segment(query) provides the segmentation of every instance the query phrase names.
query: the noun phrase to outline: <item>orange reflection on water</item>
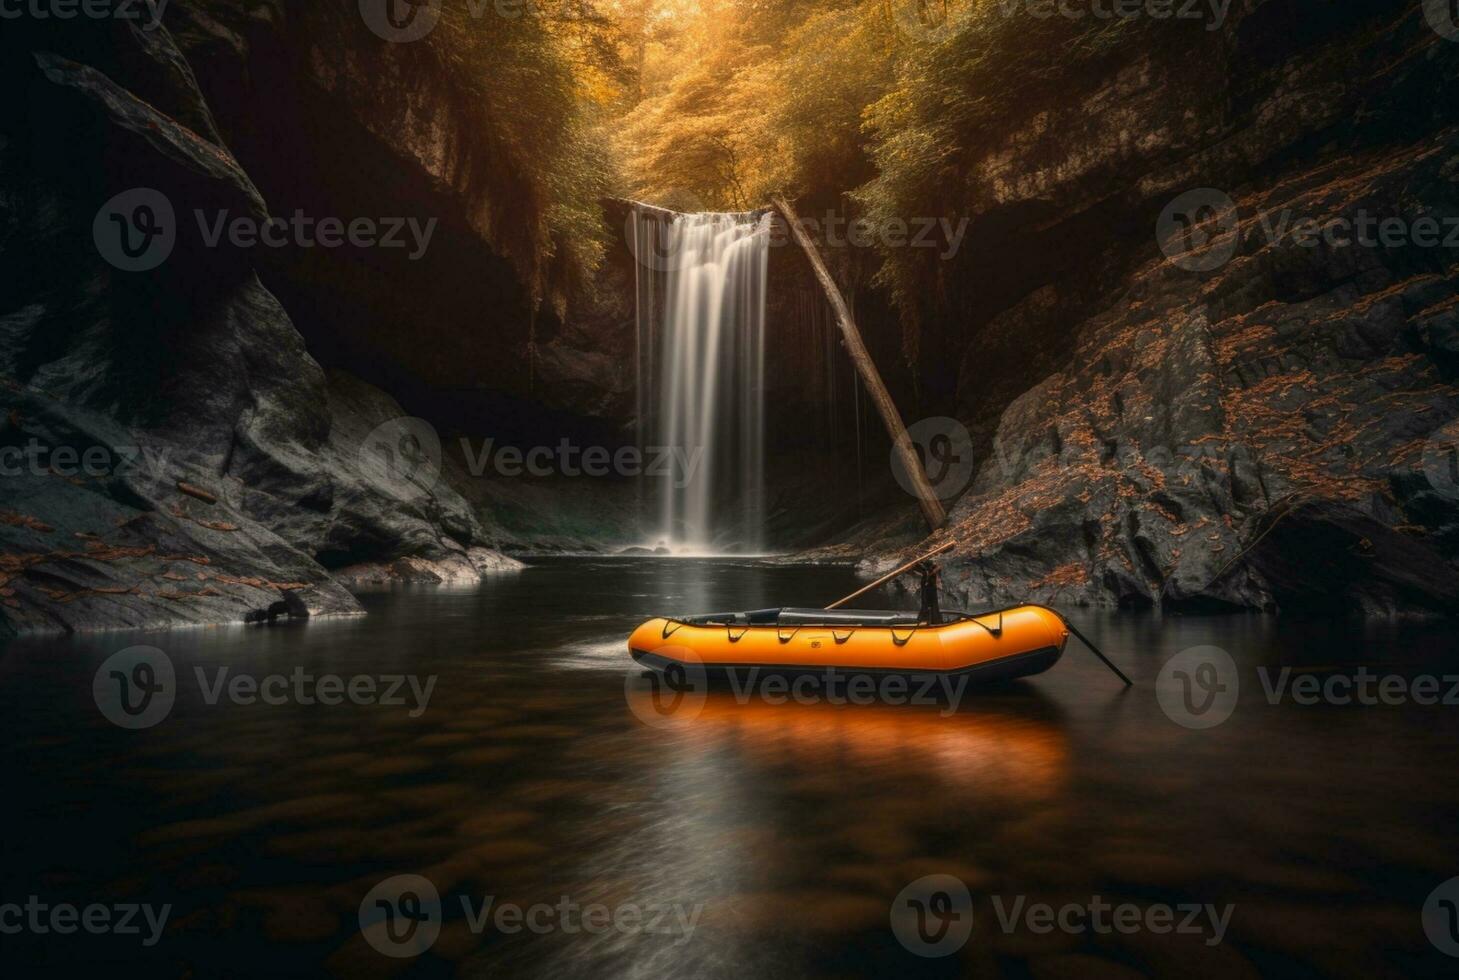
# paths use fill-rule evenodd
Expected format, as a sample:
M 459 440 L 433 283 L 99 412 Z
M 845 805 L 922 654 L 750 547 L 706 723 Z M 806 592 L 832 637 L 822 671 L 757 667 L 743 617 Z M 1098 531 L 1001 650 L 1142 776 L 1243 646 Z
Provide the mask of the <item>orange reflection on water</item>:
M 730 744 L 762 763 L 787 762 L 795 766 L 837 771 L 850 766 L 860 771 L 909 776 L 993 792 L 1001 797 L 1023 801 L 1049 797 L 1063 787 L 1069 769 L 1067 739 L 1056 714 L 1034 697 L 1001 700 L 997 705 L 981 709 L 976 705 L 957 711 L 930 706 L 811 703 L 772 704 L 761 700 L 738 701 L 730 692 L 710 691 L 696 710 L 685 711 L 678 733 L 698 748 L 722 748 Z

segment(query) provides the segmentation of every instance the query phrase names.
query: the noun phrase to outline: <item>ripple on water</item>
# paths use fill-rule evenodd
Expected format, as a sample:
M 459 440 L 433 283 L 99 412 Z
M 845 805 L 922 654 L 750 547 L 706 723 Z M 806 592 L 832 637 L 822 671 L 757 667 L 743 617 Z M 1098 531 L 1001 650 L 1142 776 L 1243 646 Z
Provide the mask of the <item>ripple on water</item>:
M 550 666 L 575 670 L 626 672 L 632 665 L 626 647 L 626 633 L 617 633 L 590 640 L 567 643 L 537 653 Z

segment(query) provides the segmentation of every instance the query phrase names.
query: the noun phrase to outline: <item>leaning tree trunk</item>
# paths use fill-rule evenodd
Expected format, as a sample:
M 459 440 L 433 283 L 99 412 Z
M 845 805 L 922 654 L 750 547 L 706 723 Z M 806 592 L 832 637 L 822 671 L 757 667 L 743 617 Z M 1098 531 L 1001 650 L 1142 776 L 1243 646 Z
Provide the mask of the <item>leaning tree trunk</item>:
M 847 349 L 893 441 L 894 446 L 913 485 L 924 515 L 931 529 L 939 529 L 946 520 L 946 512 L 927 479 L 921 459 L 866 347 L 843 295 L 833 279 L 816 244 L 808 236 L 793 209 L 784 197 L 774 197 L 773 202 L 789 225 L 798 243 L 804 250 L 820 283 L 825 291 L 845 340 Z

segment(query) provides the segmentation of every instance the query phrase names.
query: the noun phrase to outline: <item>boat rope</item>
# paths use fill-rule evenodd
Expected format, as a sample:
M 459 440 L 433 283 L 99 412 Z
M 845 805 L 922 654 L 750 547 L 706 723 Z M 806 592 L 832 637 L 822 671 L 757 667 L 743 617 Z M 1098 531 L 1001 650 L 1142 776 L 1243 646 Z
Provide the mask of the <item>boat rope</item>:
M 953 623 L 962 622 L 971 622 L 985 629 L 991 637 L 996 639 L 1000 637 L 1003 631 L 1003 619 L 1004 609 L 997 612 L 999 624 L 995 627 L 991 627 L 981 621 L 977 616 L 967 613 L 957 613 L 958 618 L 952 621 Z M 951 624 L 938 624 L 942 626 Z

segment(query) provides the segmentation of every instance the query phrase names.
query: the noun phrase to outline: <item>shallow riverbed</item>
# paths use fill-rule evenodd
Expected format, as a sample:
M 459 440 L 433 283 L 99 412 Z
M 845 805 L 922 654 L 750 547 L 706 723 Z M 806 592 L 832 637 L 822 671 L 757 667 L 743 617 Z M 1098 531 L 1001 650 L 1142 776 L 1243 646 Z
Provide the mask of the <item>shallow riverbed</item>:
M 1051 673 L 947 705 L 748 704 L 721 689 L 672 724 L 656 721 L 622 645 L 632 626 L 653 613 L 822 603 L 856 587 L 849 569 L 706 560 L 557 558 L 468 591 L 404 590 L 366 594 L 367 618 L 305 624 L 14 641 L 0 651 L 0 712 L 9 780 L 0 902 L 172 906 L 160 937 L 22 932 L 3 936 L 7 963 L 35 958 L 53 976 L 83 964 L 107 975 L 578 976 L 582 977 L 949 975 L 1237 976 L 1298 970 L 1366 978 L 1439 972 L 1454 963 L 1426 939 L 1421 909 L 1435 888 L 1459 872 L 1459 704 L 1304 704 L 1266 693 L 1284 666 L 1322 676 L 1459 674 L 1447 628 L 1284 621 L 1264 616 L 1178 617 L 1074 611 L 1072 619 L 1137 681 L 1129 691 L 1075 645 Z M 176 698 L 158 723 L 131 731 L 104 718 L 92 682 L 107 658 L 135 644 L 161 649 L 177 672 Z M 954 875 L 972 895 L 972 935 L 952 956 L 917 957 L 889 923 L 899 892 L 928 875 Z M 440 895 L 440 927 L 420 956 L 387 957 L 361 935 L 361 904 L 394 875 L 422 875 Z M 1232 656 L 1239 693 L 1229 720 L 1206 729 L 1176 723 L 1188 692 L 1162 667 L 1175 653 L 1215 645 Z M 303 704 L 313 677 L 378 678 L 372 700 L 405 675 L 392 703 Z M 1159 929 L 1144 914 L 1153 906 L 1230 908 L 1224 931 Z M 1140 908 L 1141 927 L 1094 929 L 1089 909 L 1100 904 Z M 287 679 L 262 689 L 281 705 L 228 691 L 236 675 Z M 511 918 L 474 922 L 485 899 L 533 913 L 513 932 Z M 1040 905 L 1085 910 L 1046 932 L 1024 913 Z

